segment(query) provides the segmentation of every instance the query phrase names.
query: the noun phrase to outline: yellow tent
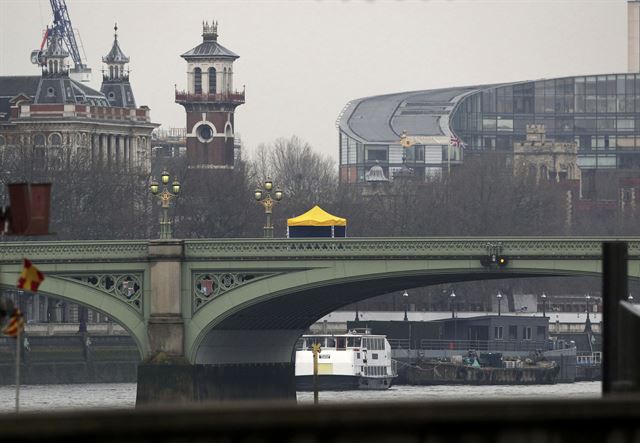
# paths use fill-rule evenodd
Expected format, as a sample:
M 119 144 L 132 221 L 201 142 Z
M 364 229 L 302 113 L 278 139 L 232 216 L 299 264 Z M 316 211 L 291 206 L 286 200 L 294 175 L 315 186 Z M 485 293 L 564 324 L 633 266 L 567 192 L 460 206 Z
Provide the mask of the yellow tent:
M 287 226 L 346 226 L 346 219 L 332 215 L 328 213 L 318 206 L 317 205 L 302 215 L 287 219 Z
M 316 205 L 312 209 L 301 215 L 287 220 L 287 229 L 289 237 L 345 237 L 347 220 L 343 218 L 332 215 L 328 213 Z

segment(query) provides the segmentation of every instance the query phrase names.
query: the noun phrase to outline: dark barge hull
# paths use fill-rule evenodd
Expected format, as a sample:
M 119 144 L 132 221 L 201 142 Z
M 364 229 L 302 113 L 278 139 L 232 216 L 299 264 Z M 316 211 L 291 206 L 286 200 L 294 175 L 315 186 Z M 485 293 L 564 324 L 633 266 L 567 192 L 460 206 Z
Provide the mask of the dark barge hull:
M 381 390 L 388 389 L 392 383 L 392 377 L 383 377 L 373 378 L 357 376 L 339 375 L 318 375 L 318 390 L 338 391 L 347 390 Z M 314 391 L 313 376 L 295 376 L 296 386 L 296 390 L 301 391 Z
M 439 362 L 421 362 L 421 363 L 407 367 L 404 375 L 407 385 L 436 385 L 457 384 L 480 385 L 515 385 L 538 384 L 554 384 L 559 371 L 559 366 L 545 367 L 501 368 L 478 368 Z

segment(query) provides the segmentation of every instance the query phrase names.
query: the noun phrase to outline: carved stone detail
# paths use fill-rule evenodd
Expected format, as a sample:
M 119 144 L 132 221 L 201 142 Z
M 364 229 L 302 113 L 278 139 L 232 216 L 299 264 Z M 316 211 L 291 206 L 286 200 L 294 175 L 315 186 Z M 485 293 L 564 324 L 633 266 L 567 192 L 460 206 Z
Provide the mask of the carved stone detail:
M 125 303 L 134 309 L 137 313 L 142 313 L 143 304 L 143 300 L 142 296 L 143 292 L 143 274 L 71 274 L 69 275 L 59 275 L 60 278 L 82 283 L 114 297 L 118 300 Z
M 238 273 L 240 272 L 194 272 L 192 275 L 192 286 L 193 290 L 192 297 L 192 312 L 195 313 L 206 304 L 212 300 L 230 290 L 246 284 L 275 274 L 271 273 L 249 272 Z

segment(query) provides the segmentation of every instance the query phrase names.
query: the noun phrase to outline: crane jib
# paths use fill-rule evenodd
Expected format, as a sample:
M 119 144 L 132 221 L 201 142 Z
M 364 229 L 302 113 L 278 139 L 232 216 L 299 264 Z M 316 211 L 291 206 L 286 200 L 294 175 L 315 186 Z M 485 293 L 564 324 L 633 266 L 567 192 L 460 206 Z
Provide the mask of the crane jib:
M 82 61 L 69 15 L 65 1 L 66 0 L 50 0 L 50 3 L 54 17 L 54 24 L 51 31 L 61 36 L 77 68 L 85 66 Z

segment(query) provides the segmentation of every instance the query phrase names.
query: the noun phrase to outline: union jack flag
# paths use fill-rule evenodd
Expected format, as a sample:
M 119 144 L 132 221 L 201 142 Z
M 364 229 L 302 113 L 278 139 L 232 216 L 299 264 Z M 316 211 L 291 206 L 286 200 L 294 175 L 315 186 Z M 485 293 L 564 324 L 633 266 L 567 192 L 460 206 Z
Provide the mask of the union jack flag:
M 466 144 L 458 137 L 454 135 L 450 137 L 450 146 L 457 147 L 466 148 Z

